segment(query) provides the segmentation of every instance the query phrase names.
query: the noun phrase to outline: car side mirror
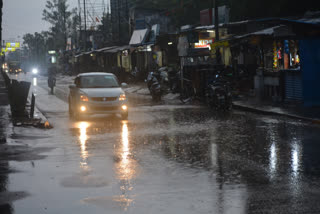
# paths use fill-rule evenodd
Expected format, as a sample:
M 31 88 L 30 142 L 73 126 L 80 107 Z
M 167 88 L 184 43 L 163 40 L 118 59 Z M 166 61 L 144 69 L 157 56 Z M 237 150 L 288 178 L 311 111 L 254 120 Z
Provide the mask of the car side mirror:
M 80 78 L 78 76 L 76 79 L 75 77 L 74 83 L 76 87 L 79 87 L 80 83 Z
M 128 84 L 126 83 L 121 83 L 121 87 L 123 88 L 127 88 L 128 86 Z

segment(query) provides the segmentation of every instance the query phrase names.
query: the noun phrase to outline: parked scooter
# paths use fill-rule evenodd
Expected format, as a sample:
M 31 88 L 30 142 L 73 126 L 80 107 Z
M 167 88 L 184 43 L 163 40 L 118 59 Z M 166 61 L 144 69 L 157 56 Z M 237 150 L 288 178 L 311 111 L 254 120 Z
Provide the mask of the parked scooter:
M 146 78 L 147 85 L 153 100 L 156 101 L 160 101 L 162 96 L 168 92 L 168 85 L 169 81 L 168 78 L 168 74 L 166 70 L 160 68 L 158 71 L 149 73 L 147 79 Z
M 232 95 L 231 90 L 227 81 L 223 80 L 222 76 L 221 76 L 220 72 L 218 72 L 215 77 L 213 81 L 208 85 L 206 93 L 206 97 L 208 105 L 212 108 L 219 110 L 231 110 L 232 108 Z

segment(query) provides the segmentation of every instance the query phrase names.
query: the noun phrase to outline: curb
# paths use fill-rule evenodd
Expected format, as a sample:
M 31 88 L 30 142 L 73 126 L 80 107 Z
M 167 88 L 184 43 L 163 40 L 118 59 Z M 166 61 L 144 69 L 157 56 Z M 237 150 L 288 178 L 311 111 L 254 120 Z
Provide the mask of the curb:
M 50 123 L 48 119 L 44 115 L 38 108 L 35 103 L 34 110 L 34 115 L 33 119 L 38 120 L 39 120 L 38 126 L 41 128 L 47 128 L 45 129 L 53 128 L 53 127 Z M 28 102 L 31 103 L 30 101 L 30 97 L 28 95 Z
M 320 124 L 320 119 L 316 119 L 312 118 L 304 117 L 292 114 L 279 113 L 277 112 L 269 111 L 260 109 L 247 106 L 239 104 L 235 104 L 234 102 L 233 106 L 235 109 L 247 111 L 260 114 L 270 115 L 279 116 L 283 116 L 288 118 L 300 120 L 313 123 L 316 124 Z
M 133 92 L 129 92 L 127 91 L 125 92 L 129 99 L 130 100 L 131 98 L 134 104 L 135 102 L 136 101 L 144 101 L 153 102 L 151 95 L 141 94 Z M 170 99 L 163 97 L 161 98 L 161 102 L 165 102 L 165 104 L 171 105 L 175 105 L 182 104 L 180 100 L 174 99 Z
M 40 123 L 39 123 L 41 127 L 46 128 L 53 128 L 53 127 L 50 123 L 49 121 L 35 105 L 34 116 L 34 118 L 40 119 Z

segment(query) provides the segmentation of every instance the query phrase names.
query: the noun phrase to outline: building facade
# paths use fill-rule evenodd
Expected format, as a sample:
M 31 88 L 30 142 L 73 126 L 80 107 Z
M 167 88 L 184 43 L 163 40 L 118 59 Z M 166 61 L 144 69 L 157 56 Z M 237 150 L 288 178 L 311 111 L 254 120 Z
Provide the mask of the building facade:
M 129 35 L 129 9 L 135 5 L 134 0 L 110 0 L 111 12 L 111 20 L 113 24 L 112 28 L 113 38 L 114 42 L 121 44 L 126 44 L 128 41 L 131 35 Z

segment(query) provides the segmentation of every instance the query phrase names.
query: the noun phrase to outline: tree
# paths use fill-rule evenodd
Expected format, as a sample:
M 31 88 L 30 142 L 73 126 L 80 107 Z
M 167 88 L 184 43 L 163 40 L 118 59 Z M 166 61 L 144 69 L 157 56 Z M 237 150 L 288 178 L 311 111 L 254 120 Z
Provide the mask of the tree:
M 69 38 L 71 38 L 72 45 L 76 45 L 78 48 L 80 45 L 80 36 L 79 27 L 81 23 L 80 22 L 80 17 L 77 12 L 77 9 L 73 9 L 71 13 L 71 18 L 69 19 L 67 24 L 68 28 L 68 32 Z
M 102 41 L 104 47 L 105 46 L 109 45 L 107 44 L 112 42 L 112 27 L 111 14 L 109 13 L 105 13 L 102 18 L 101 21 L 101 25 L 98 26 L 98 31 L 101 33 L 103 42 Z
M 24 41 L 23 42 L 25 48 L 28 53 L 29 57 L 29 61 L 35 64 L 44 64 L 46 59 L 45 56 L 46 56 L 47 48 L 47 42 L 45 36 L 46 33 L 44 32 L 40 33 L 36 32 L 37 33 L 31 34 L 29 33 L 24 35 L 23 38 Z
M 67 44 L 68 32 L 68 22 L 73 12 L 69 11 L 68 12 L 68 7 L 67 0 L 47 0 L 46 4 L 46 8 L 43 11 L 43 20 L 44 20 L 48 22 L 53 26 L 49 29 L 51 30 L 51 34 L 55 40 L 55 49 L 64 50 L 65 50 Z

